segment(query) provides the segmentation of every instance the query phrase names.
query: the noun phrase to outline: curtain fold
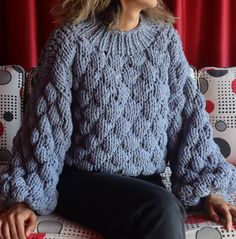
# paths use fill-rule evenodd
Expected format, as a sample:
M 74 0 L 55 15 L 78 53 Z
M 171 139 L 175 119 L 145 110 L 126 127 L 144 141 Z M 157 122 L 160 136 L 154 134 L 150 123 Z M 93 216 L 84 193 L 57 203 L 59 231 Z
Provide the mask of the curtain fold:
M 41 49 L 54 25 L 53 20 L 49 13 L 51 7 L 53 2 L 52 0 L 45 1 L 39 0 L 0 0 L 0 14 L 1 18 L 0 29 L 0 65 L 11 64 L 17 64 L 22 66 L 27 69 L 37 65 L 39 54 Z
M 167 0 L 167 4 L 172 11 L 178 18 L 176 26 L 181 36 L 186 56 L 190 63 L 198 68 L 206 66 L 212 66 L 223 67 L 236 66 L 236 43 L 235 45 L 236 37 L 236 16 L 235 12 L 236 8 L 236 1 L 234 0 Z
M 235 12 L 236 8 L 236 0 L 165 0 L 166 4 L 173 14 L 178 17 L 175 26 L 181 36 L 186 56 L 190 64 L 195 66 L 198 69 L 205 66 L 214 66 L 221 67 L 236 66 L 236 16 Z M 49 12 L 55 0 L 0 0 L 0 64 L 18 64 L 27 69 L 37 64 L 39 54 L 50 32 L 55 26 Z

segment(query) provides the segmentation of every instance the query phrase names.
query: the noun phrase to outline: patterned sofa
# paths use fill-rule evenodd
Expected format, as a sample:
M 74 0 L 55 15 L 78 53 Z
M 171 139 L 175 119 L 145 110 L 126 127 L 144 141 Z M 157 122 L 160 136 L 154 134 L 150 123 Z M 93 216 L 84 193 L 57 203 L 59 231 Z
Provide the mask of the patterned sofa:
M 233 144 L 236 134 L 236 116 L 235 112 L 236 94 L 236 68 L 223 68 L 223 69 L 211 67 L 201 69 L 197 72 L 195 68 L 191 66 L 190 73 L 193 79 L 202 92 L 206 97 L 206 109 L 209 113 L 214 132 L 214 139 L 219 146 L 226 159 L 233 163 L 236 161 L 236 149 Z M 29 73 L 25 73 L 24 69 L 19 66 L 11 65 L 13 66 L 0 66 L 0 172 L 11 158 L 12 141 L 21 124 L 22 117 L 24 112 L 24 105 L 32 91 L 36 69 L 32 69 Z M 69 221 L 55 214 L 47 216 L 39 217 L 37 226 L 34 233 L 29 237 L 32 239 L 59 239 L 68 238 L 72 239 L 76 238 L 81 239 L 102 239 L 103 236 L 77 223 Z M 204 212 L 197 212 L 188 215 L 185 223 L 185 227 L 187 239 L 207 239 L 236 238 L 236 230 L 226 231 L 222 226 L 209 221 Z M 162 175 L 163 182 L 170 191 L 170 170 L 168 167 Z M 4 208 L 4 203 L 0 201 L 0 213 Z M 234 197 L 229 200 L 236 204 Z M 236 225 L 233 227 L 236 229 Z

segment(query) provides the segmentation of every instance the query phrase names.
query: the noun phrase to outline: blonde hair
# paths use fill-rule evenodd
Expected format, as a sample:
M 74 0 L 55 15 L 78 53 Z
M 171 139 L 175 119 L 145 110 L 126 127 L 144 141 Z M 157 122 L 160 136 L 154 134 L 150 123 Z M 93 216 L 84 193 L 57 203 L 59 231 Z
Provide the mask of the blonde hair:
M 115 29 L 118 23 L 121 11 L 121 7 L 120 0 L 58 0 L 57 4 L 54 7 L 51 12 L 55 18 L 57 22 L 73 22 L 78 23 L 84 20 L 90 19 L 94 19 L 94 22 L 97 17 L 101 19 L 104 23 L 108 25 L 110 29 Z M 143 10 L 142 13 L 150 19 L 157 22 L 161 22 L 174 23 L 176 19 L 170 12 L 166 7 L 163 0 L 158 0 L 157 6 L 155 8 Z

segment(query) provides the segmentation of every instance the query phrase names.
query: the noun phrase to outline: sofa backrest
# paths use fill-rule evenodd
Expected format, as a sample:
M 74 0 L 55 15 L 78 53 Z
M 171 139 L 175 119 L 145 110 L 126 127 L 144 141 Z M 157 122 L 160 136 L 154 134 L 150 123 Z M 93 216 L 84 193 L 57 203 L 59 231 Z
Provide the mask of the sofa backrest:
M 14 65 L 10 66 L 0 66 L 0 164 L 6 164 L 11 158 L 13 139 L 16 133 L 21 125 L 23 114 L 24 93 L 25 85 L 25 72 L 23 68 L 19 66 Z

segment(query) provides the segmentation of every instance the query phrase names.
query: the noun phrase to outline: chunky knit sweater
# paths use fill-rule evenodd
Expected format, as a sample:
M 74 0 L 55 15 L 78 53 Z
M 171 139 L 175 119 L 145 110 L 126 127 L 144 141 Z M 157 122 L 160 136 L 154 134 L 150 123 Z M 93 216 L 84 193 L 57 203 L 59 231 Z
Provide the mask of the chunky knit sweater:
M 111 31 L 98 20 L 95 22 L 88 20 L 78 24 L 64 24 L 53 32 L 41 56 L 33 94 L 27 106 L 22 126 L 14 139 L 13 159 L 0 178 L 0 196 L 10 202 L 25 202 L 39 214 L 48 214 L 55 209 L 57 202 L 56 186 L 64 164 L 70 165 L 84 171 L 95 171 L 132 176 L 158 174 L 164 171 L 168 158 L 172 171 L 172 191 L 186 207 L 198 204 L 201 198 L 211 193 L 224 194 L 233 192 L 236 187 L 236 173 L 234 168 L 226 162 L 214 140 L 208 116 L 205 110 L 205 101 L 190 75 L 188 63 L 184 55 L 181 42 L 178 33 L 170 24 L 156 23 L 141 17 L 140 24 L 134 29 L 127 32 Z M 71 185 L 75 189 L 81 185 Z

